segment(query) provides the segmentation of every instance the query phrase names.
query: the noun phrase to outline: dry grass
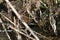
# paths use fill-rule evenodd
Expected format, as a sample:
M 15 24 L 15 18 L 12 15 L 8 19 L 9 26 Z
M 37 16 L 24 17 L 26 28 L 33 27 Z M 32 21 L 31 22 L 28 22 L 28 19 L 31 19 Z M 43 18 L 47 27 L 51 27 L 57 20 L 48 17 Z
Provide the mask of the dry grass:
M 56 34 L 57 34 L 56 29 L 57 26 L 56 25 L 57 22 L 56 22 L 58 20 L 58 17 L 59 17 L 59 10 L 60 10 L 60 8 L 59 8 L 60 6 L 59 6 L 60 4 L 59 4 L 59 0 L 25 0 L 25 1 L 24 0 L 17 0 L 15 1 L 15 0 L 10 0 L 9 2 L 8 0 L 5 0 L 6 1 L 6 3 L 3 3 L 1 5 L 4 5 L 8 9 L 6 13 L 5 10 L 2 8 L 2 9 L 0 9 L 1 11 L 0 11 L 0 19 L 2 19 L 0 20 L 0 24 L 5 26 L 5 27 L 8 27 L 3 29 L 8 29 L 9 28 L 9 29 L 11 28 L 12 30 L 16 31 L 14 33 L 16 33 L 16 36 L 17 36 L 16 38 L 18 38 L 18 36 L 20 35 L 20 38 L 18 40 L 23 40 L 23 36 L 22 35 L 24 35 L 25 36 L 26 40 L 30 40 L 31 38 L 32 40 L 40 40 L 40 39 L 46 40 L 47 39 L 47 40 L 54 40 L 55 37 L 50 37 L 53 33 L 55 33 L 55 35 L 57 36 Z M 35 30 L 33 31 L 33 25 L 32 28 L 29 26 L 29 23 L 33 22 L 34 24 L 38 25 L 37 27 L 39 26 L 40 28 L 38 28 L 39 30 L 37 32 Z M 48 33 L 48 35 L 49 37 L 46 37 L 46 35 L 44 35 L 45 32 L 47 32 L 46 34 Z M 8 32 L 5 31 L 8 35 L 7 36 L 8 36 L 8 38 L 10 39 L 9 36 Z M 42 29 L 42 35 L 40 30 Z M 51 32 L 51 34 L 49 34 L 48 32 Z M 37 32 L 40 31 L 40 33 L 37 33 Z M 1 20 L 4 22 L 2 23 Z M 47 27 L 48 29 L 45 29 Z M 55 40 L 59 37 L 57 37 Z M 52 30 L 54 31 L 52 32 Z M 1 2 L 1 0 L 0 1 Z M 50 28 L 50 27 L 52 27 Z M 34 22 L 33 21 L 34 21 Z M 35 26 L 35 25 L 34 25 Z M 2 27 L 3 27 L 3 26 Z M 36 27 L 35 27 L 36 28 Z M 44 30 L 45 30 L 45 31 Z M 43 31 L 44 31 L 44 32 Z M 21 34 L 21 35 L 20 35 Z M 31 36 L 32 35 L 32 36 Z M 11 40 L 12 40 L 12 39 Z

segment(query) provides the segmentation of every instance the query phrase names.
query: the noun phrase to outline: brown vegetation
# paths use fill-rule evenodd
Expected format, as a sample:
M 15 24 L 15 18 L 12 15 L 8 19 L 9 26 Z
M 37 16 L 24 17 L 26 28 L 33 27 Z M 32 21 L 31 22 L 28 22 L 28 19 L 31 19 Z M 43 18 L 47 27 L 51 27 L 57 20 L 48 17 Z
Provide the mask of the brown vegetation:
M 58 26 L 59 24 L 58 23 L 60 20 L 59 16 L 60 18 L 59 12 L 60 14 L 60 4 L 59 0 L 6 0 L 4 1 L 0 0 L 0 26 L 4 29 L 7 36 L 9 40 L 60 40 L 59 33 L 58 29 L 59 31 Z M 7 32 L 7 30 L 14 30 L 11 32 Z M 33 25 L 30 25 L 31 24 Z

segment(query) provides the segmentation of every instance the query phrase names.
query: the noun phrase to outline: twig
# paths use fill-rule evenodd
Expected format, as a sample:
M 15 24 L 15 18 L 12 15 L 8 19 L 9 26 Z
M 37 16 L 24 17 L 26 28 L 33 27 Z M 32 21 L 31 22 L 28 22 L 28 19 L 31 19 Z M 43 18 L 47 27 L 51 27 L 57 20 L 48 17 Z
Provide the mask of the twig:
M 40 0 L 39 0 L 41 4 L 42 3 L 46 8 L 49 8 L 45 5 L 47 4 L 45 4 Z
M 2 23 L 3 29 L 4 29 L 7 36 L 9 40 L 11 40 L 11 39 L 8 33 L 6 27 L 5 29 L 5 25 L 4 25 L 2 20 L 0 20 Z
M 17 32 L 16 31 L 17 35 L 17 39 L 19 40 L 23 40 L 22 39 L 21 35 Z M 17 18 L 17 25 L 16 29 L 19 30 L 21 29 L 18 27 L 20 27 L 19 24 L 19 20 Z
M 55 34 L 57 35 L 56 24 L 56 22 L 53 16 L 54 15 L 50 15 L 50 19 L 49 17 L 50 23 L 53 29 Z
M 50 39 L 45 36 L 35 31 L 33 32 L 43 37 L 44 38 L 48 39 L 48 40 Z

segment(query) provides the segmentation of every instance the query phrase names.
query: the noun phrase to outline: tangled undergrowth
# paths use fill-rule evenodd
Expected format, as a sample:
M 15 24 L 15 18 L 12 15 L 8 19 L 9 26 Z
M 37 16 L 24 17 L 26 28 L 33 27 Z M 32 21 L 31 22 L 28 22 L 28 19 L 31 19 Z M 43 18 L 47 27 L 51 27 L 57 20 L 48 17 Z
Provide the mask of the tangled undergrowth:
M 6 40 L 60 40 L 60 38 L 59 35 L 60 37 L 59 31 L 60 33 L 59 29 L 60 31 L 59 25 L 60 27 L 60 13 L 59 15 L 60 11 L 60 0 L 2 0 L 4 1 L 0 0 L 0 28 L 1 26 L 0 30 L 4 30 L 4 32 L 1 31 L 1 33 L 5 33 L 7 39 Z M 5 40 L 5 39 L 1 39 L 4 37 L 0 38 L 1 40 Z M 5 35 L 1 34 L 0 35 L 4 35 L 3 36 Z

